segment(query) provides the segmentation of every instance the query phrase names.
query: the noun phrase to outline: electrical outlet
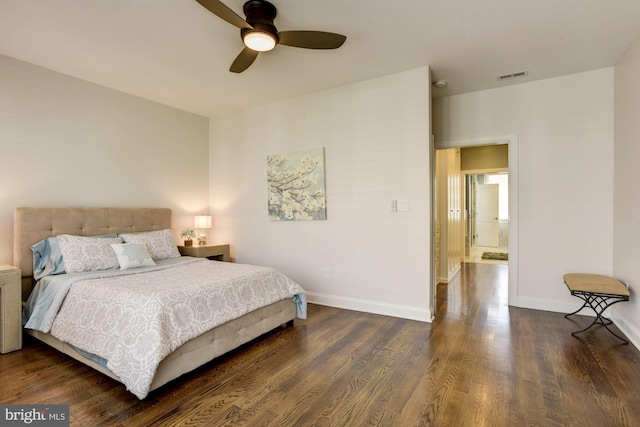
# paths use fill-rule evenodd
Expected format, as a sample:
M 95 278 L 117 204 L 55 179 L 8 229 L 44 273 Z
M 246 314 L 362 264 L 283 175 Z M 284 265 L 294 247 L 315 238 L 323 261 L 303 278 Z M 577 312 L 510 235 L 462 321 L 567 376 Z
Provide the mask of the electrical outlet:
M 325 279 L 330 280 L 332 279 L 332 269 L 330 268 L 325 268 L 325 273 L 324 271 Z

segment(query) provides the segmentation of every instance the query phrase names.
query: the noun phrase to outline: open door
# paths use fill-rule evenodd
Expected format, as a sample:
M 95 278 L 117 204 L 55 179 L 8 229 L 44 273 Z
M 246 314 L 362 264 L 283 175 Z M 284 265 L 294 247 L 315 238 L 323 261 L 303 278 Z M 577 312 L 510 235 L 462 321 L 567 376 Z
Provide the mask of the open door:
M 499 247 L 499 184 L 484 184 L 476 186 L 476 228 L 477 234 L 476 245 L 486 247 Z

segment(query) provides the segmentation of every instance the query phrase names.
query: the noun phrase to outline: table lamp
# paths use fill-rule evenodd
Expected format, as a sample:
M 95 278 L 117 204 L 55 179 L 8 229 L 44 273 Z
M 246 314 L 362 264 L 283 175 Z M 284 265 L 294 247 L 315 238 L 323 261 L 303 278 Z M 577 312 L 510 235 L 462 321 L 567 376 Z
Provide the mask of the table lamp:
M 199 230 L 197 238 L 198 246 L 207 246 L 207 235 L 205 230 L 212 228 L 212 217 L 208 215 L 199 215 L 194 217 L 194 227 Z

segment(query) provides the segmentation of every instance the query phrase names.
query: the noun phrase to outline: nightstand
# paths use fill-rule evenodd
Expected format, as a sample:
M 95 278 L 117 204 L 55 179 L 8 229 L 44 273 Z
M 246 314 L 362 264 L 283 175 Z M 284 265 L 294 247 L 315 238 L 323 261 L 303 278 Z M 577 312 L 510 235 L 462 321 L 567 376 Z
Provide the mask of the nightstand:
M 22 309 L 21 298 L 21 270 L 16 267 L 8 265 L 0 265 L 0 353 L 7 353 L 12 351 L 21 349 L 22 345 L 22 336 L 21 313 Z
M 181 255 L 202 258 L 219 261 L 230 262 L 230 244 L 222 244 L 218 245 L 196 246 L 177 246 Z

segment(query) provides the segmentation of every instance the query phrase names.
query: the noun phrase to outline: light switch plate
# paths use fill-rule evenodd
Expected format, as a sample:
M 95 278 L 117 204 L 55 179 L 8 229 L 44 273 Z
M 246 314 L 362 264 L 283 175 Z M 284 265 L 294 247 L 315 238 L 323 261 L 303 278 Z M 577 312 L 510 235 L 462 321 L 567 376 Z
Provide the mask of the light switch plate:
M 410 209 L 410 201 L 408 200 L 399 200 L 401 199 L 397 200 L 397 211 L 409 211 Z

